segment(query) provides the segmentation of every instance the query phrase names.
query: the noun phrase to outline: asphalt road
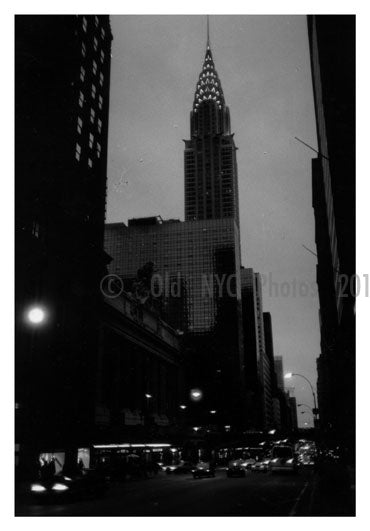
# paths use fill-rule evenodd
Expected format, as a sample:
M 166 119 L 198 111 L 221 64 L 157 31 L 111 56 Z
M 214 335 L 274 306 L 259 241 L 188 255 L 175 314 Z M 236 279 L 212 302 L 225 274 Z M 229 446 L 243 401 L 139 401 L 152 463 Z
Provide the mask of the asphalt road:
M 41 505 L 21 502 L 16 505 L 16 516 L 290 516 L 309 515 L 314 475 L 312 471 L 302 471 L 296 475 L 261 473 L 248 472 L 245 478 L 227 478 L 224 470 L 217 470 L 215 478 L 193 479 L 191 475 L 168 475 L 161 473 L 152 479 L 124 482 L 111 485 L 104 498 L 60 504 Z

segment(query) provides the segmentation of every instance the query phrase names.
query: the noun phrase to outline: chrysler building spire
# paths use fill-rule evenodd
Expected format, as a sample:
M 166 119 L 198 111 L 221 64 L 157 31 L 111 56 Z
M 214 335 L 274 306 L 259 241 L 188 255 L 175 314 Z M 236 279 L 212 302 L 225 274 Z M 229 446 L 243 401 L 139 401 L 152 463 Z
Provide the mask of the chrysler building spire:
M 190 140 L 185 140 L 184 164 L 185 168 L 185 220 L 192 220 L 234 218 L 238 226 L 239 224 L 238 184 L 237 175 L 236 147 L 230 129 L 230 116 L 229 109 L 226 105 L 220 80 L 216 70 L 210 46 L 209 27 L 209 19 L 207 16 L 207 37 L 206 52 L 202 68 L 196 86 L 192 110 L 190 114 Z

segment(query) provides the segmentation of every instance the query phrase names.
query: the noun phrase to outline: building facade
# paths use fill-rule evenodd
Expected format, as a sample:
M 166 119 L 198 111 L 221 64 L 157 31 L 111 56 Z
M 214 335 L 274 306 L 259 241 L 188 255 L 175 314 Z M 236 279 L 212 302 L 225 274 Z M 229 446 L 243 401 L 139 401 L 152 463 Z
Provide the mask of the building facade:
M 191 136 L 190 140 L 185 140 L 184 164 L 185 172 L 185 217 L 186 221 L 225 218 L 234 218 L 239 227 L 238 177 L 237 173 L 236 148 L 231 130 L 229 109 L 226 105 L 219 77 L 215 67 L 208 38 L 204 63 L 196 87 L 192 111 L 190 112 Z
M 267 335 L 268 344 L 266 348 L 266 333 L 264 327 L 264 319 L 261 281 L 259 273 L 255 273 L 251 268 L 242 268 L 241 273 L 244 341 L 245 367 L 247 387 L 250 400 L 250 419 L 260 429 L 270 429 L 273 425 L 273 386 L 271 360 L 272 335 Z
M 108 16 L 32 16 L 15 16 L 15 78 L 16 226 L 16 442 L 19 446 L 19 462 L 36 462 L 34 456 L 41 447 L 62 447 L 74 448 L 92 432 L 94 424 L 94 399 L 100 305 L 99 282 L 106 269 L 108 258 L 104 252 L 104 230 L 111 48 L 112 35 Z M 35 309 L 44 316 L 42 322 L 34 322 L 29 317 L 29 311 Z
M 319 376 L 319 404 L 321 427 L 328 435 L 341 440 L 349 447 L 354 449 L 355 418 L 355 220 L 355 15 L 335 16 L 308 16 L 308 29 L 319 155 L 313 162 L 313 202 L 316 224 L 316 240 L 318 260 L 317 273 L 320 307 L 321 353 L 318 364 Z
M 242 415 L 242 408 L 231 407 L 245 394 L 244 375 L 243 342 L 241 322 L 241 300 L 239 234 L 235 219 L 214 219 L 184 222 L 173 220 L 165 221 L 158 217 L 129 220 L 128 224 L 107 224 L 106 229 L 106 251 L 114 258 L 109 268 L 111 274 L 118 275 L 128 289 L 132 289 L 140 269 L 147 264 L 153 264 L 153 273 L 148 286 L 151 302 L 157 303 L 163 317 L 174 328 L 184 333 L 186 377 L 189 388 L 203 388 L 205 409 L 218 411 L 218 420 L 225 419 L 225 424 L 229 424 L 231 412 Z M 184 400 L 189 400 L 189 396 L 184 396 Z

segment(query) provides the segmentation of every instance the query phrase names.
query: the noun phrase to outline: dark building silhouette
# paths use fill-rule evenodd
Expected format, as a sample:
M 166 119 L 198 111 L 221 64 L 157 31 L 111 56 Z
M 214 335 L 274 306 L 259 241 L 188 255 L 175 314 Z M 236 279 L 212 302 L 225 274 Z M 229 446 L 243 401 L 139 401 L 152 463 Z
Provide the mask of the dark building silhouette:
M 355 15 L 308 16 L 308 24 L 319 155 L 313 162 L 312 168 L 313 186 L 313 203 L 316 225 L 316 240 L 318 260 L 317 273 L 320 307 L 321 352 L 318 362 L 318 390 L 321 427 L 326 434 L 341 440 L 354 450 L 355 412 Z
M 268 344 L 266 348 L 266 332 L 264 328 L 265 321 L 263 309 L 261 281 L 259 273 L 255 273 L 251 268 L 241 268 L 242 301 L 244 344 L 244 360 L 248 401 L 248 419 L 252 426 L 261 429 L 270 429 L 273 425 L 273 384 L 271 360 L 272 336 L 272 328 L 268 329 L 267 334 L 271 331 L 271 336 L 268 335 Z
M 225 419 L 225 424 L 231 424 L 230 417 L 234 409 L 240 416 L 243 410 L 230 407 L 237 399 L 239 394 L 244 392 L 243 341 L 241 334 L 241 313 L 239 235 L 234 219 L 217 219 L 183 222 L 176 220 L 162 220 L 159 216 L 129 220 L 128 225 L 117 223 L 106 225 L 106 251 L 114 258 L 109 267 L 111 273 L 121 277 L 127 289 L 132 286 L 138 270 L 146 263 L 154 263 L 154 273 L 150 287 L 151 301 L 160 301 L 161 316 L 176 329 L 184 333 L 183 341 L 186 346 L 185 364 L 187 375 L 188 388 L 201 387 L 204 392 L 204 410 L 218 410 L 217 420 Z M 190 399 L 188 395 L 183 397 L 184 402 Z
M 108 261 L 103 249 L 106 178 L 111 44 L 112 36 L 108 16 L 79 16 L 65 15 L 26 16 L 15 16 L 15 61 L 16 243 L 16 443 L 20 445 L 20 460 L 32 461 L 39 448 L 72 448 L 90 442 L 94 421 L 96 363 L 97 359 L 100 298 L 99 283 Z M 47 318 L 37 326 L 28 320 L 28 311 L 33 307 L 42 308 Z
M 274 361 L 275 372 L 277 381 L 277 387 L 283 391 L 285 390 L 284 380 L 283 360 L 282 356 L 275 356 Z
M 193 108 L 190 115 L 191 129 L 191 140 L 185 140 L 184 164 L 185 168 L 185 217 L 186 221 L 223 218 L 234 218 L 239 226 L 239 209 L 236 149 L 230 127 L 230 114 L 225 102 L 220 80 L 216 71 L 208 37 L 206 52 L 202 70 L 197 83 L 194 97 Z

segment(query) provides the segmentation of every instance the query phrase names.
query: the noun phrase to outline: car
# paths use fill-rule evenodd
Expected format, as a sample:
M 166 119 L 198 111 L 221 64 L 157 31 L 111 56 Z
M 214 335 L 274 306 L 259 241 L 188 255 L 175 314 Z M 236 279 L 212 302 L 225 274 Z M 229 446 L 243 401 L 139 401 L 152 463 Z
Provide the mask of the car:
M 277 445 L 272 449 L 271 458 L 269 465 L 270 470 L 272 473 L 277 472 L 289 472 L 296 473 L 298 470 L 297 460 L 296 456 L 292 447 L 288 445 Z
M 215 466 L 208 462 L 201 462 L 196 465 L 196 466 L 192 471 L 194 479 L 198 479 L 204 477 L 215 477 Z
M 268 459 L 264 459 L 260 461 L 257 461 L 253 464 L 251 466 L 251 468 L 250 468 L 252 472 L 264 472 L 264 473 L 269 471 L 269 466 L 270 460 Z
M 46 501 L 51 502 L 66 501 L 77 498 L 103 496 L 106 490 L 107 484 L 104 476 L 94 469 L 83 469 L 77 474 L 66 474 L 60 473 L 46 479 L 39 479 L 31 483 L 29 487 L 29 493 L 34 501 Z
M 227 478 L 228 477 L 244 477 L 246 472 L 245 471 L 247 466 L 242 459 L 238 459 L 236 460 L 230 461 L 230 462 L 226 471 Z
M 191 473 L 194 468 L 194 464 L 188 461 L 181 461 L 181 462 L 175 465 L 170 465 L 163 467 L 166 473 L 169 474 L 184 474 Z

